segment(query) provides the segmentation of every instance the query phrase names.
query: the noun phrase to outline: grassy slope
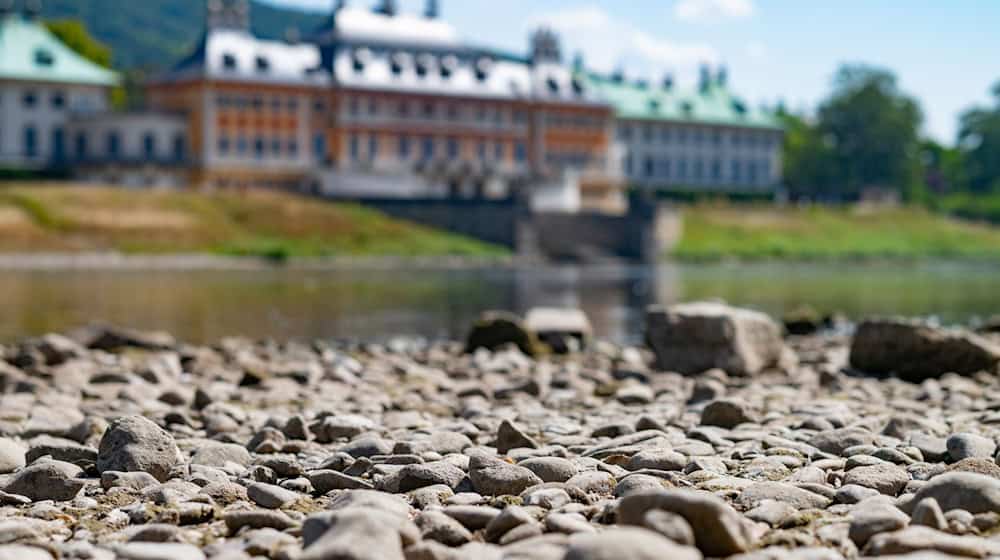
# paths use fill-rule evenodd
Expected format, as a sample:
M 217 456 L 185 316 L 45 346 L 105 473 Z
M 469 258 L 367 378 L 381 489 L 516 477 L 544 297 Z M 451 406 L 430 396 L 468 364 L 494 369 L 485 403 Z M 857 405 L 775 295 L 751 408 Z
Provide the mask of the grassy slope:
M 692 259 L 715 259 L 724 257 L 825 259 L 838 258 L 916 258 L 925 257 L 1000 258 L 1000 229 L 955 220 L 920 209 L 909 208 L 869 210 L 853 208 L 810 208 L 778 209 L 762 206 L 695 205 L 684 209 L 684 237 L 674 254 L 678 257 Z
M 0 187 L 0 252 L 63 251 L 119 251 L 132 254 L 205 253 L 282 257 L 291 256 L 355 256 L 502 255 L 505 251 L 501 248 L 389 218 L 377 212 L 349 204 L 330 204 L 286 194 L 266 191 L 207 193 L 164 191 L 132 191 L 109 188 L 32 185 Z

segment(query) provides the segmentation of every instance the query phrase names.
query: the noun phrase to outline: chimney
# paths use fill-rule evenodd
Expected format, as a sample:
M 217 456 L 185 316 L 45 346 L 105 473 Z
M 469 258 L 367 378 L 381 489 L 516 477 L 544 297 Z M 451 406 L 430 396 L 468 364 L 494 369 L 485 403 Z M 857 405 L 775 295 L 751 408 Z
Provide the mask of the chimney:
M 383 0 L 381 5 L 374 11 L 377 13 L 392 17 L 396 16 L 398 12 L 397 6 L 395 0 Z
M 711 86 L 711 72 L 710 68 L 707 64 L 703 64 L 700 69 L 699 88 L 703 93 L 709 90 Z
M 438 0 L 427 0 L 425 12 L 425 17 L 428 19 L 438 19 L 440 16 L 440 6 Z
M 249 31 L 250 27 L 250 13 L 248 0 L 206 0 L 206 25 L 208 29 L 229 29 Z
M 543 62 L 549 62 L 558 64 L 562 62 L 561 48 L 558 36 L 550 28 L 541 28 L 532 34 L 531 39 L 531 60 L 532 64 L 537 64 Z
M 664 77 L 662 82 L 662 86 L 664 90 L 671 91 L 673 90 L 675 81 L 673 74 L 667 73 Z

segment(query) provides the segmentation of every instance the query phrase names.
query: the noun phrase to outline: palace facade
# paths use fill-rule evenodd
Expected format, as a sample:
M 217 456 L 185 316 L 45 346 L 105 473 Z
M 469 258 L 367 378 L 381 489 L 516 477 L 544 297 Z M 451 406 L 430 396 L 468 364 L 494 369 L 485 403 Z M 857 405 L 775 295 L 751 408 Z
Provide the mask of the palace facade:
M 498 198 L 526 192 L 539 208 L 622 210 L 626 186 L 654 189 L 761 190 L 780 183 L 780 128 L 769 115 L 747 106 L 730 92 L 723 76 L 705 76 L 698 90 L 681 91 L 668 82 L 655 87 L 591 73 L 578 65 L 566 65 L 556 34 L 544 29 L 533 34 L 525 56 L 464 42 L 455 28 L 441 18 L 438 1 L 428 0 L 423 14 L 401 13 L 391 0 L 370 11 L 338 0 L 327 22 L 311 36 L 266 41 L 250 32 L 248 0 L 207 0 L 205 31 L 191 54 L 146 84 L 148 108 L 135 114 L 109 111 L 108 94 L 118 77 L 77 57 L 30 17 L 11 12 L 0 21 L 0 166 L 66 166 L 85 179 L 131 185 L 195 186 L 205 188 L 260 186 L 310 190 L 345 198 L 456 196 Z

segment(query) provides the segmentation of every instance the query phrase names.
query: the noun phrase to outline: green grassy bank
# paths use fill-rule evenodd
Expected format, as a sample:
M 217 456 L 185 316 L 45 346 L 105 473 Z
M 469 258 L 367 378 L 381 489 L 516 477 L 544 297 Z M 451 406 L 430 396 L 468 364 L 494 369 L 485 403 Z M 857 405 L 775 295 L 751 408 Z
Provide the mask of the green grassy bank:
M 885 208 L 835 207 L 783 208 L 763 205 L 696 204 L 684 207 L 683 238 L 672 254 L 676 259 L 711 260 L 725 258 L 758 259 L 783 258 L 808 260 L 897 258 L 902 259 L 939 258 L 1000 259 L 1000 228 L 960 220 L 919 208 Z
M 356 205 L 327 203 L 289 194 L 265 191 L 203 193 L 191 191 L 144 191 L 93 187 L 0 183 L 0 253 L 117 251 L 127 254 L 162 254 L 195 253 L 268 257 L 272 258 L 342 256 L 414 256 L 454 255 L 484 257 L 502 256 L 508 252 L 502 248 L 393 219 Z

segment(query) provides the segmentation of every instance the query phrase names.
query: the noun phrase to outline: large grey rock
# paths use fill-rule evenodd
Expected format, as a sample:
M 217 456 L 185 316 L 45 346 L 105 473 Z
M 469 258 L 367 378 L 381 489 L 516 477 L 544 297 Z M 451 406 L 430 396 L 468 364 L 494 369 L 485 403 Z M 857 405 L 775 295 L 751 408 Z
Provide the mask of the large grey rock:
M 908 515 L 877 497 L 861 503 L 854 509 L 848 535 L 858 548 L 862 548 L 874 536 L 881 533 L 890 532 L 906 527 L 909 522 Z
M 419 538 L 419 530 L 410 523 L 389 512 L 373 509 L 355 508 L 351 507 L 325 516 L 325 521 L 328 525 L 323 534 L 307 545 L 298 560 L 405 560 L 403 552 L 404 544 L 410 544 Z M 399 527 L 404 523 L 408 526 L 405 530 L 410 534 L 405 543 Z
M 883 374 L 894 373 L 905 380 L 918 382 L 928 378 L 934 378 L 950 372 L 967 375 L 982 371 L 994 371 L 1000 360 L 1000 347 L 982 337 L 963 330 L 938 328 L 919 321 L 885 319 L 866 321 L 859 326 L 852 340 L 850 352 L 850 363 L 854 368 L 868 373 Z
M 205 555 L 200 549 L 190 544 L 174 543 L 159 543 L 135 542 L 118 545 L 115 548 L 117 560 L 205 560 Z
M 883 463 L 867 466 L 856 467 L 847 472 L 843 483 L 847 485 L 856 485 L 873 489 L 883 494 L 897 496 L 910 480 L 909 474 L 904 468 L 888 463 Z
M 645 526 L 647 513 L 652 510 L 662 510 L 680 515 L 687 521 L 693 531 L 697 546 L 705 555 L 725 557 L 749 550 L 755 540 L 749 522 L 718 496 L 705 492 L 674 490 L 663 491 L 643 491 L 630 494 L 620 500 L 617 510 L 618 522 L 624 525 Z
M 53 560 L 53 556 L 46 549 L 38 547 L 12 544 L 0 546 L 0 560 Z
M 539 447 L 538 443 L 520 429 L 507 420 L 503 420 L 498 428 L 496 448 L 500 454 L 507 454 L 510 450 L 520 448 L 529 448 L 534 449 Z
M 981 458 L 992 459 L 996 451 L 996 444 L 994 440 L 980 435 L 968 433 L 953 434 L 945 440 L 948 454 L 952 461 L 957 462 L 969 458 Z
M 928 498 L 934 498 L 945 512 L 956 509 L 962 509 L 974 514 L 1000 511 L 1000 480 L 985 475 L 963 472 L 953 472 L 936 476 L 918 490 L 911 503 L 915 505 Z
M 518 495 L 527 488 L 538 484 L 542 484 L 542 480 L 529 469 L 519 466 L 510 464 L 500 460 L 477 455 L 470 458 L 469 475 L 473 488 L 481 494 L 490 496 L 509 495 Z
M 706 405 L 702 412 L 701 421 L 701 425 L 721 427 L 728 429 L 734 428 L 740 424 L 754 422 L 754 415 L 748 404 L 738 399 L 720 399 L 711 402 Z
M 598 534 L 579 534 L 572 537 L 563 560 L 701 560 L 702 556 L 697 549 L 680 545 L 652 531 L 638 528 L 613 528 Z
M 988 540 L 970 536 L 953 535 L 923 526 L 912 526 L 898 531 L 881 533 L 872 537 L 863 551 L 866 556 L 906 555 L 917 552 L 936 552 L 954 557 L 979 558 L 991 557 L 1000 552 L 997 545 Z
M 779 363 L 784 349 L 780 326 L 765 314 L 716 303 L 692 303 L 665 307 L 653 306 L 646 313 L 646 340 L 656 355 L 657 368 L 691 375 L 718 368 L 734 375 L 753 375 Z
M 190 461 L 191 464 L 215 467 L 224 467 L 231 463 L 240 466 L 245 467 L 251 464 L 252 458 L 248 450 L 241 445 L 211 441 L 200 444 Z
M 111 471 L 130 472 L 142 471 L 147 472 L 162 482 L 168 479 L 171 469 L 183 460 L 173 436 L 143 416 L 127 416 L 112 421 L 105 432 L 99 444 L 97 466 L 99 472 Z
M 447 461 L 436 461 L 429 463 L 423 463 L 407 465 L 400 470 L 397 477 L 398 486 L 395 492 L 409 492 L 421 488 L 442 484 L 454 489 L 467 477 L 462 469 Z
M 541 345 L 536 335 L 526 327 L 523 320 L 515 314 L 499 311 L 490 311 L 482 314 L 469 332 L 466 342 L 466 352 L 471 353 L 478 349 L 496 350 L 508 345 L 517 346 L 520 351 L 529 356 L 535 356 L 541 353 Z
M 578 309 L 546 308 L 532 308 L 525 316 L 525 325 L 528 331 L 533 333 L 555 353 L 564 354 L 572 350 L 584 348 L 588 343 L 592 335 L 593 330 L 589 320 L 584 312 Z
M 63 462 L 46 460 L 37 462 L 23 469 L 13 476 L 3 490 L 8 493 L 27 497 L 33 501 L 51 500 L 60 501 L 73 500 L 85 485 L 84 481 L 77 478 L 82 474 L 82 470 L 74 465 Z

